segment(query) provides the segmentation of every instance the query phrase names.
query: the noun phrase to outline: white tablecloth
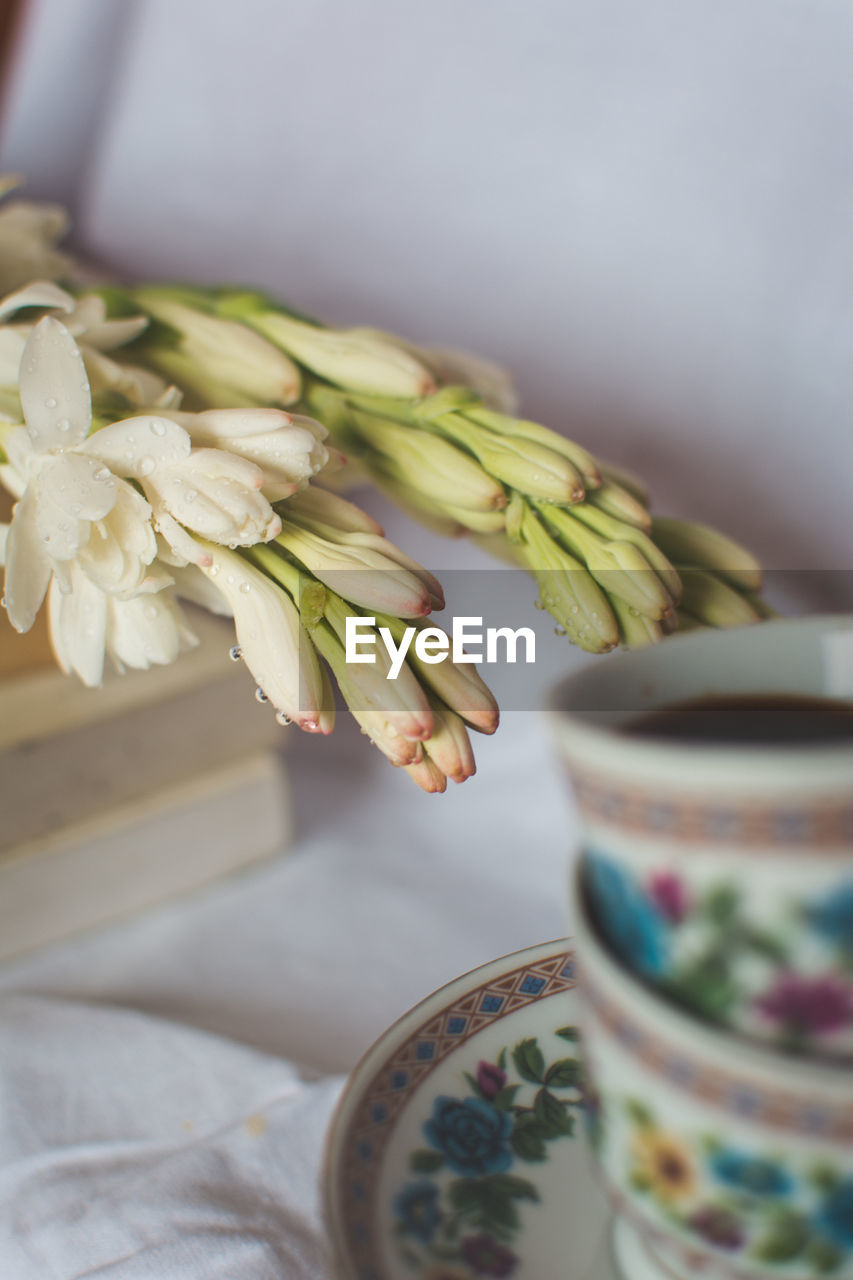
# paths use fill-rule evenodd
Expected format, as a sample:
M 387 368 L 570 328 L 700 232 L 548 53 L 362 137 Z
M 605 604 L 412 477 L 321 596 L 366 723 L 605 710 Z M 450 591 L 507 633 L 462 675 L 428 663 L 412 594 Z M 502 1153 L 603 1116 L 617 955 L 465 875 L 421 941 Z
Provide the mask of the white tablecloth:
M 288 856 L 171 906 L 19 961 L 1 970 L 0 1035 L 0 1274 L 4 1280 L 70 1280 L 93 1274 L 116 1279 L 330 1280 L 316 1192 L 326 1123 L 343 1074 L 392 1020 L 435 986 L 498 954 L 564 933 L 563 886 L 571 833 L 569 809 L 538 715 L 511 712 L 497 737 L 478 741 L 481 775 L 442 797 L 423 796 L 402 774 L 389 768 L 346 721 L 329 741 L 301 737 L 288 752 L 301 831 Z M 322 1082 L 299 1085 L 299 1072 Z

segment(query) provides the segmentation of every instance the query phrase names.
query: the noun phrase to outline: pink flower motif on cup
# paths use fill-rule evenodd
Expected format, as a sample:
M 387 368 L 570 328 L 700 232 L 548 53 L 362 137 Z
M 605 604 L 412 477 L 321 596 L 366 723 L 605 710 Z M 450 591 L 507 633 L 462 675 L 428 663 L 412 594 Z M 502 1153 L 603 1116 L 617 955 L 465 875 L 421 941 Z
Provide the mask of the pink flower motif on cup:
M 764 1016 L 782 1025 L 795 1036 L 837 1031 L 849 1025 L 853 1019 L 853 988 L 832 974 L 807 978 L 793 973 L 783 973 L 769 990 L 756 1001 L 757 1007 Z
M 496 1097 L 507 1081 L 507 1074 L 495 1064 L 481 1060 L 478 1065 L 476 1076 L 476 1080 L 482 1095 L 490 1100 Z
M 673 924 L 679 924 L 688 913 L 689 905 L 686 887 L 680 877 L 670 872 L 662 871 L 651 874 L 648 884 L 648 892 L 655 905 L 666 920 Z

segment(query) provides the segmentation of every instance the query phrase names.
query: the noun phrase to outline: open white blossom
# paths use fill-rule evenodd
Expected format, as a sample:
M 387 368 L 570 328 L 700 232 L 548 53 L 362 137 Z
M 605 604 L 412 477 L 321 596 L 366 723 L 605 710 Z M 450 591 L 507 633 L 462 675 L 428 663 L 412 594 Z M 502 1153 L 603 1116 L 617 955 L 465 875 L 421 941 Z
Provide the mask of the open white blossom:
M 97 294 L 86 294 L 78 300 L 64 290 L 48 282 L 40 282 L 28 286 L 7 297 L 0 305 L 0 319 L 27 307 L 49 308 L 61 313 L 62 322 L 74 338 L 83 358 L 92 391 L 113 390 L 119 392 L 133 404 L 176 406 L 180 401 L 180 393 L 152 371 L 132 364 L 121 362 L 106 354 L 131 342 L 145 330 L 149 322 L 145 316 L 107 319 L 105 301 Z M 36 321 L 16 321 L 0 326 L 0 386 L 15 386 L 25 347 Z
M 0 205 L 0 295 L 17 289 L 33 280 L 64 278 L 72 269 L 72 259 L 55 248 L 55 243 L 68 229 L 68 215 L 61 206 L 12 199 Z M 0 177 L 0 197 L 18 185 L 20 180 L 14 176 Z
M 194 647 L 199 642 L 187 622 L 170 587 L 170 576 L 155 571 L 150 578 L 150 591 L 125 599 L 101 590 L 75 561 L 70 568 L 70 590 L 62 591 L 56 578 L 52 581 L 48 597 L 48 612 L 51 643 L 58 663 L 66 673 L 75 672 L 88 686 L 95 687 L 102 683 L 105 656 L 110 656 L 118 669 L 147 669 L 154 664 L 170 664 L 184 650 Z
M 19 500 L 15 506 L 6 544 L 5 602 L 11 623 L 19 632 L 30 629 L 54 574 L 61 586 L 70 590 L 70 565 L 85 546 L 88 563 L 104 583 L 114 583 L 127 592 L 139 586 L 156 551 L 148 503 L 96 458 L 86 454 L 83 447 L 92 425 L 90 389 L 82 357 L 68 330 L 56 320 L 47 316 L 35 326 L 26 345 L 20 371 L 19 392 L 26 426 L 6 427 L 1 440 L 9 463 L 2 476 Z M 125 543 L 119 567 L 113 544 L 119 536 Z M 104 521 L 97 539 L 90 539 L 93 525 Z M 119 503 L 119 509 L 111 522 L 107 521 Z

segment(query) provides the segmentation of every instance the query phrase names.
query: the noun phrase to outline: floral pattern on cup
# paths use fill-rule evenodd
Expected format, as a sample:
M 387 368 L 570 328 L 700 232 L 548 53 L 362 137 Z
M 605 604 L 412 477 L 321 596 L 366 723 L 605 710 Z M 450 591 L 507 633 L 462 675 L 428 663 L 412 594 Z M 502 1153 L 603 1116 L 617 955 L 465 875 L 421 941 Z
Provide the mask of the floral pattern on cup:
M 395 1239 L 399 1255 L 421 1280 L 470 1280 L 474 1277 L 506 1278 L 514 1275 L 520 1260 L 512 1245 L 523 1228 L 523 1206 L 540 1200 L 535 1182 L 524 1176 L 524 1167 L 548 1161 L 550 1144 L 574 1137 L 576 1111 L 582 1108 L 582 1075 L 579 1060 L 571 1055 L 547 1063 L 537 1038 L 528 1038 L 500 1051 L 495 1061 L 479 1061 L 475 1073 L 464 1073 L 467 1089 L 463 1096 L 439 1096 L 422 1128 L 425 1145 L 412 1152 L 408 1160 L 412 1177 L 394 1197 Z M 555 1034 L 571 1044 L 579 1038 L 574 1027 L 561 1027 Z
M 672 1227 L 736 1260 L 744 1259 L 783 1276 L 793 1264 L 798 1274 L 831 1275 L 853 1258 L 853 1177 L 828 1162 L 807 1167 L 780 1149 L 758 1152 L 724 1144 L 712 1135 L 698 1134 L 691 1138 L 665 1130 L 643 1101 L 630 1097 L 623 1101 L 630 1123 L 625 1156 L 629 1183 L 640 1198 L 647 1198 Z
M 780 1047 L 799 1051 L 833 1047 L 833 1040 L 853 1036 L 853 881 L 848 877 L 813 902 L 792 908 L 789 917 L 770 928 L 751 921 L 739 884 L 721 879 L 693 896 L 683 879 L 670 870 L 657 870 L 640 879 L 599 849 L 585 854 L 586 881 L 594 913 L 605 940 L 627 967 L 659 988 L 682 1007 L 709 1020 L 775 1041 Z M 812 948 L 819 944 L 824 972 L 798 972 L 798 941 L 808 934 Z M 681 946 L 689 931 L 690 947 Z

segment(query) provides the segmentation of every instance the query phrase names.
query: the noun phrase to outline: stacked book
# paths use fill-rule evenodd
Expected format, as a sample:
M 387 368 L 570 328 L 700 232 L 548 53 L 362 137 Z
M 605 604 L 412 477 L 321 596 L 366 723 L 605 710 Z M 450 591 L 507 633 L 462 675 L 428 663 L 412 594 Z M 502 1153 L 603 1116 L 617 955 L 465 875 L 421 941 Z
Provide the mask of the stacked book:
M 0 960 L 183 893 L 283 849 L 290 835 L 290 810 L 279 750 L 284 735 L 269 706 L 262 706 L 253 698 L 251 678 L 242 663 L 228 660 L 234 632 L 231 623 L 198 610 L 190 618 L 201 644 L 169 666 L 106 676 L 102 689 L 89 689 L 54 666 L 44 629 L 18 637 L 0 612 Z

